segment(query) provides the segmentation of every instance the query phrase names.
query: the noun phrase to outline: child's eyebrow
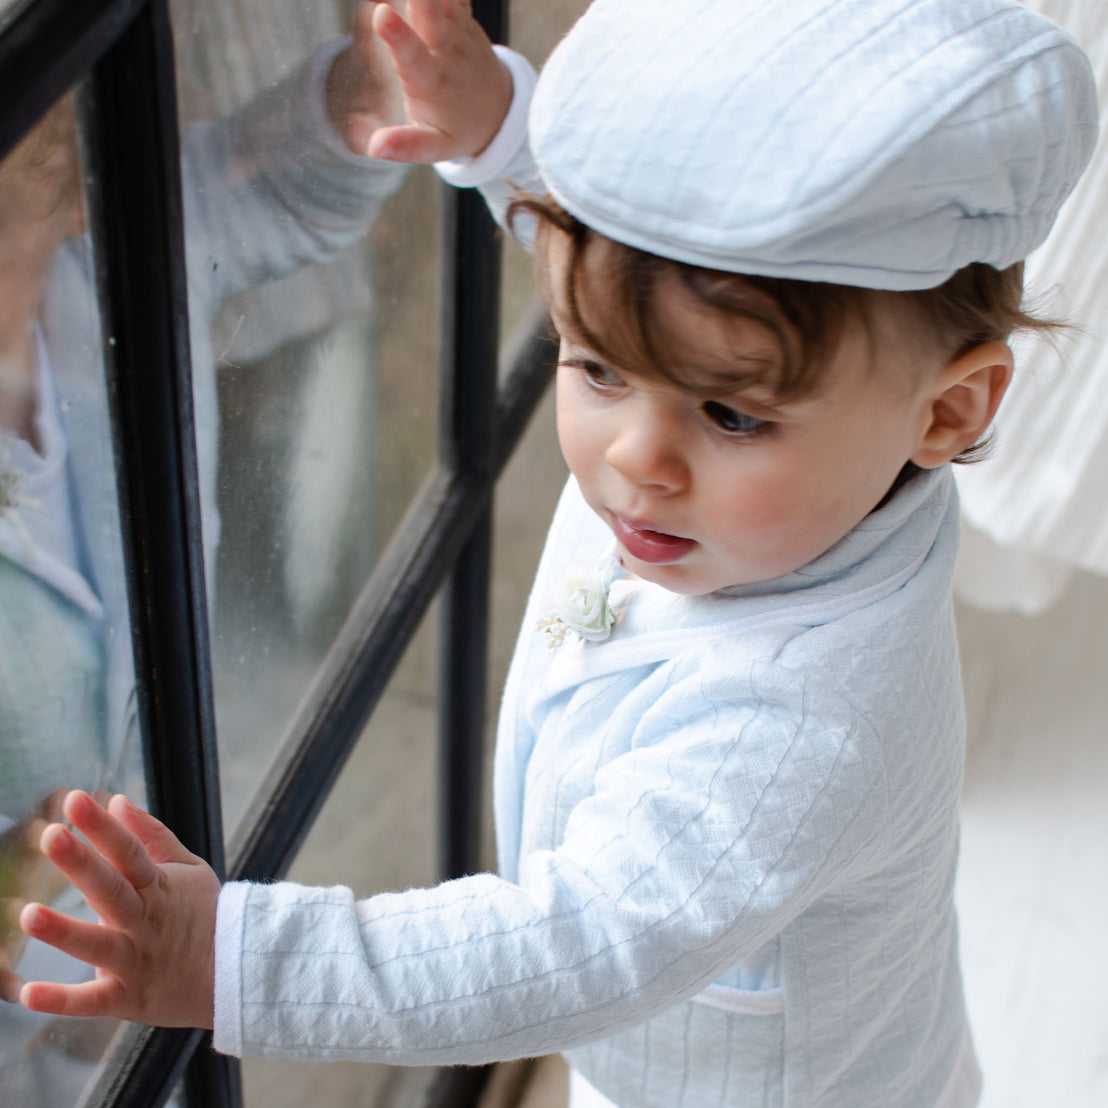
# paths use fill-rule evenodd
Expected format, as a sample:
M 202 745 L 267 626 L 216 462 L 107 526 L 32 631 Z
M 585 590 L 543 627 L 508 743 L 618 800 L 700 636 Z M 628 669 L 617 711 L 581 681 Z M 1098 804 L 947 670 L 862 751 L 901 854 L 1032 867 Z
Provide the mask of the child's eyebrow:
M 740 350 L 723 353 L 686 354 L 668 370 L 662 370 L 663 375 L 692 392 L 711 399 L 734 398 L 741 394 L 748 403 L 763 408 L 768 414 L 777 411 L 781 404 L 777 387 L 785 369 L 780 351 L 766 349 L 746 352 Z M 581 347 L 586 352 L 593 352 L 593 346 L 552 300 L 547 306 L 549 318 L 557 337 L 571 346 Z M 612 367 L 633 373 L 633 367 L 621 365 Z
M 740 393 L 748 403 L 763 408 L 768 412 L 777 410 L 780 404 L 774 384 L 780 377 L 782 366 L 779 359 L 770 355 L 747 355 L 737 354 L 724 361 L 714 360 L 702 362 L 690 361 L 674 367 L 673 372 L 665 375 L 691 392 L 710 398 L 737 397 Z M 580 346 L 588 353 L 592 348 L 588 341 L 577 334 L 571 326 L 563 326 L 555 313 L 551 311 L 551 322 L 559 338 L 572 346 Z M 633 372 L 633 367 L 619 366 L 621 370 Z

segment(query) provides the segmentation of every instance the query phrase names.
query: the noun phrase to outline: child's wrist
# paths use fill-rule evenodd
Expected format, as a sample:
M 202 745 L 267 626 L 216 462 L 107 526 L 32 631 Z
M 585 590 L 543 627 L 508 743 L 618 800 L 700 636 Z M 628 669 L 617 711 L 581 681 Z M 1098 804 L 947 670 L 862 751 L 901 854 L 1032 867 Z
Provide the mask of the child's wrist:
M 536 80 L 535 70 L 526 58 L 504 46 L 494 45 L 493 49 L 512 78 L 512 101 L 498 130 L 486 147 L 475 157 L 436 162 L 433 167 L 446 182 L 457 187 L 472 187 L 497 179 L 512 160 L 527 137 L 527 120 L 530 103 Z

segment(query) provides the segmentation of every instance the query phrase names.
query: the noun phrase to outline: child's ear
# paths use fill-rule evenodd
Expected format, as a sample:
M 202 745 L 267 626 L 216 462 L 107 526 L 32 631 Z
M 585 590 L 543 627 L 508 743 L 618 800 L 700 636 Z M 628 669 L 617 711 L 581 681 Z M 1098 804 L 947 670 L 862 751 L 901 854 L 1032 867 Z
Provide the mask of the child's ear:
M 1012 376 L 1013 358 L 1011 350 L 1005 342 L 997 340 L 978 345 L 954 359 L 940 373 L 929 390 L 922 432 L 915 451 L 910 460 L 923 468 L 935 468 L 953 459 L 980 439 L 991 423 Z

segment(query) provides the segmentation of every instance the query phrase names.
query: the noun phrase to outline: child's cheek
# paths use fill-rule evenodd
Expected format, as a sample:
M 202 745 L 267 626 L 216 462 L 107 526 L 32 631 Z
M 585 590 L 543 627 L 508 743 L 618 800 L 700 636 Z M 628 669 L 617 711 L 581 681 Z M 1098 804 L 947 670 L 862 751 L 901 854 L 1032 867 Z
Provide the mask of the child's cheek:
M 568 371 L 563 368 L 558 371 L 556 398 L 556 419 L 559 444 L 566 464 L 579 480 L 585 479 L 592 469 L 595 462 L 587 420 L 582 417 L 579 399 L 574 396 L 574 383 L 569 378 Z

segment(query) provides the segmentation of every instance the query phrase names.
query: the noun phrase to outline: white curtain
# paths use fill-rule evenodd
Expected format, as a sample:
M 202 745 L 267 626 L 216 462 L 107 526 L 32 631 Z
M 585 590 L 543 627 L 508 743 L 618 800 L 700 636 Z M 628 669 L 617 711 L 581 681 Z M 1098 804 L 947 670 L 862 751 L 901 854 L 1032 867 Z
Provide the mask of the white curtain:
M 1101 138 L 1093 163 L 1064 209 L 1048 243 L 1028 260 L 1028 287 L 1032 300 L 1046 316 L 1061 318 L 1075 327 L 1051 343 L 1039 338 L 1016 343 L 1017 376 L 998 413 L 994 455 L 983 463 L 957 468 L 966 528 L 956 587 L 959 597 L 980 607 L 1037 613 L 1059 597 L 1075 567 L 1108 574 L 1108 210 L 1108 145 L 1104 137 L 1108 113 L 1108 0 L 1025 0 L 1026 4 L 1065 28 L 1089 53 L 1097 78 L 1102 119 Z

